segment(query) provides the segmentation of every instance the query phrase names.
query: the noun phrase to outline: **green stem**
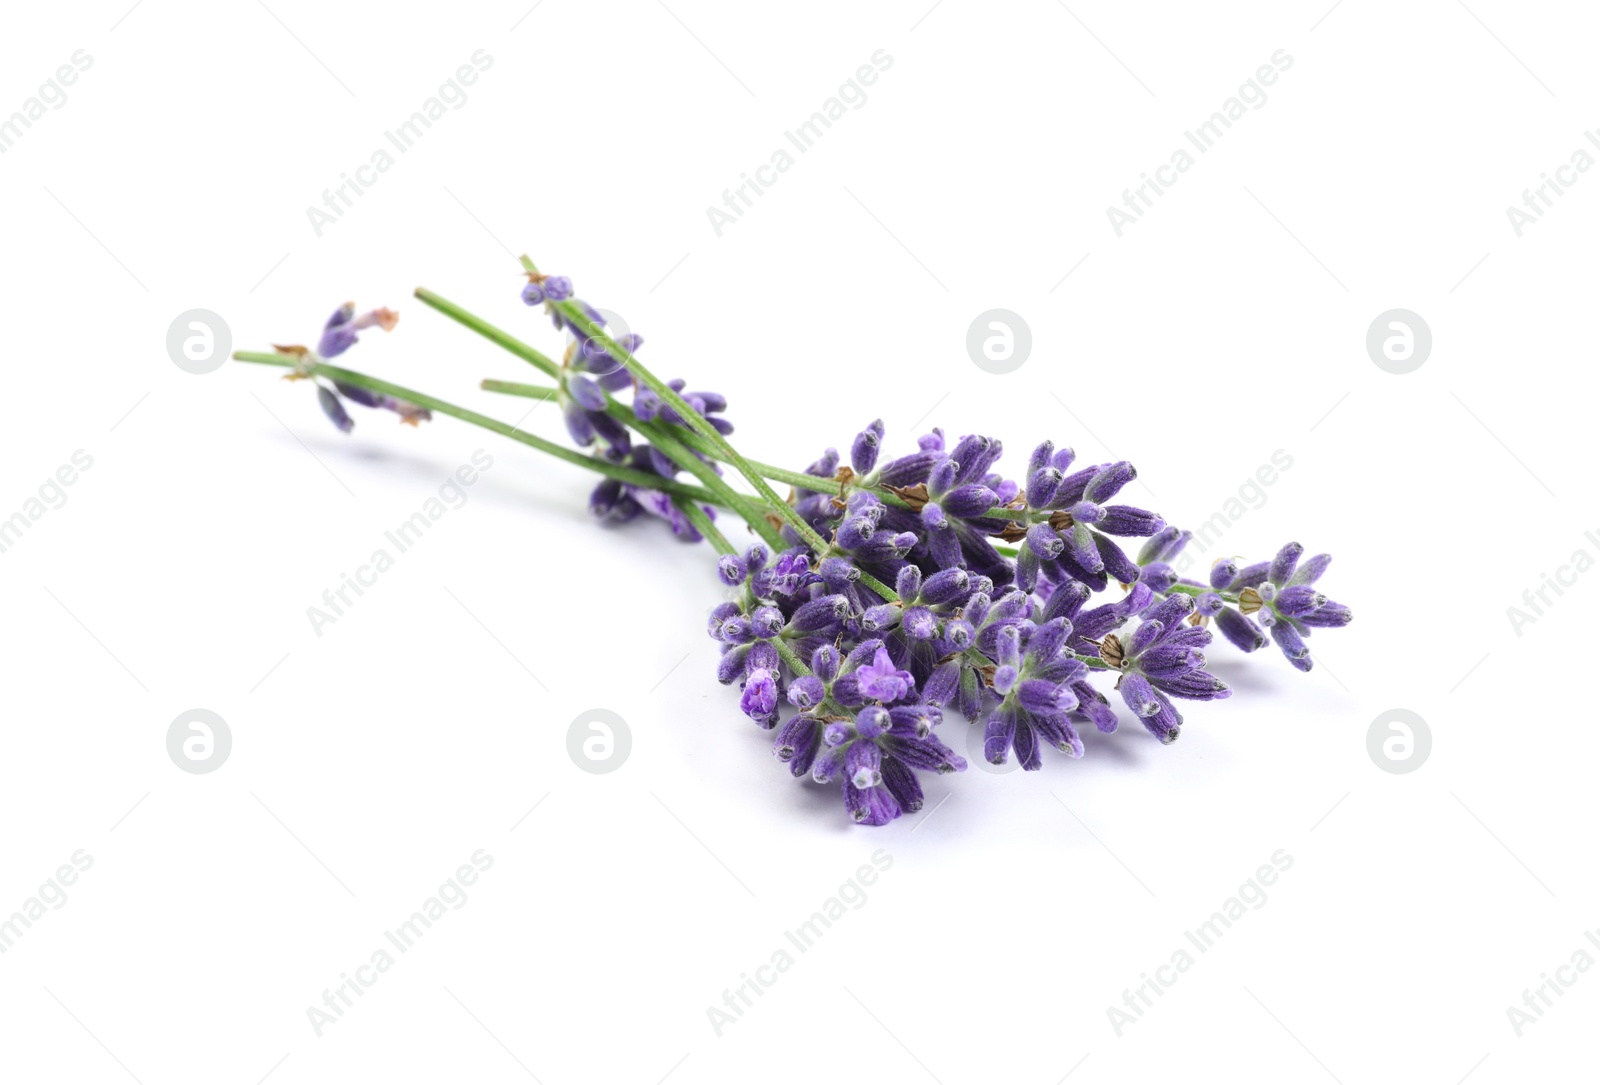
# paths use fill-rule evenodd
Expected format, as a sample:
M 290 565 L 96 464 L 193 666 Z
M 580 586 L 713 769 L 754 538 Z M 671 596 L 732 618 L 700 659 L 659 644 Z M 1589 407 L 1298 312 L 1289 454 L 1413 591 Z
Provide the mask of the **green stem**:
M 728 555 L 736 553 L 735 548 L 714 524 L 702 506 L 698 503 L 680 498 L 675 498 L 674 503 L 720 555 Z
M 560 379 L 560 365 L 533 347 L 426 288 L 417 287 L 413 295 L 431 307 L 535 366 L 553 379 Z
M 556 381 L 563 381 L 563 367 L 530 345 L 427 288 L 418 287 L 413 294 L 429 306 L 520 358 L 529 362 Z M 740 498 L 715 471 L 688 450 L 668 440 L 656 443 L 660 451 L 680 467 L 692 474 L 712 492 L 721 495 L 719 503 L 739 513 L 756 533 L 774 549 L 783 549 L 782 539 L 761 514 L 752 516 Z M 558 389 L 546 389 L 527 385 L 530 398 L 555 401 L 562 394 Z M 635 421 L 630 410 L 626 415 L 611 413 L 625 424 L 634 425 Z
M 638 471 L 585 455 L 523 431 L 498 420 L 428 395 L 362 373 L 320 363 L 305 366 L 306 372 L 332 380 L 372 390 L 478 426 L 517 441 L 568 462 L 627 484 L 664 491 L 676 497 L 716 505 L 724 504 L 722 498 L 706 489 Z M 300 365 L 294 356 L 275 353 L 239 351 L 232 356 L 237 361 L 295 369 Z
M 774 637 L 771 642 L 777 650 L 780 657 L 797 677 L 808 675 L 812 673 L 809 667 L 782 637 Z

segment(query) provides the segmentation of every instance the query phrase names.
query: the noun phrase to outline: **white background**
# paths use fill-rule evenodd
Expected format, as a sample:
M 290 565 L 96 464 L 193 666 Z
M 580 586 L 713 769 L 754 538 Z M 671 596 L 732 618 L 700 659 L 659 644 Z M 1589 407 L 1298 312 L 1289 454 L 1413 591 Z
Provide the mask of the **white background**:
M 1593 257 L 1600 177 L 1585 175 L 1519 238 L 1505 214 L 1597 124 L 1592 18 L 1578 6 L 1503 3 L 1124 5 L 1043 1 L 756 5 L 701 0 L 377 5 L 143 2 L 9 6 L 0 40 L 0 116 L 18 107 L 79 48 L 94 64 L 0 159 L 6 398 L 0 515 L 15 513 L 80 448 L 94 463 L 0 560 L 5 670 L 0 915 L 19 907 L 79 848 L 94 864 L 0 959 L 0 1073 L 15 1080 L 182 1082 L 816 1080 L 1091 1082 L 1171 1080 L 1489 1082 L 1576 1078 L 1589 1065 L 1600 977 L 1588 972 L 1518 1037 L 1506 1014 L 1600 927 L 1593 844 L 1592 580 L 1584 575 L 1518 636 L 1505 611 L 1593 541 Z M 1280 448 L 1294 463 L 1217 546 L 1259 560 L 1291 537 L 1337 558 L 1324 583 L 1357 622 L 1315 635 L 1316 671 L 1213 647 L 1233 700 L 1194 707 L 1175 747 L 1127 726 L 1073 763 L 1047 750 L 1044 771 L 935 779 L 924 811 L 878 831 L 849 826 L 833 789 L 794 784 L 712 673 L 710 550 L 676 545 L 655 522 L 608 532 L 588 522 L 584 473 L 445 418 L 416 433 L 365 411 L 348 438 L 324 422 L 307 387 L 243 364 L 190 376 L 166 356 L 167 325 L 193 307 L 222 315 L 238 350 L 309 341 L 341 300 L 400 309 L 394 334 L 368 333 L 347 363 L 517 421 L 527 406 L 476 389 L 534 371 L 411 299 L 423 283 L 554 352 L 563 344 L 517 297 L 521 251 L 644 334 L 656 370 L 727 394 L 745 453 L 800 467 L 880 414 L 896 451 L 929 425 L 1001 437 L 1017 462 L 1039 438 L 1138 463 L 1148 503 L 1180 525 L 1211 516 Z M 495 465 L 418 546 L 319 638 L 305 613 L 480 447 Z M 495 862 L 448 916 L 319 1039 L 305 1013 L 480 848 Z M 494 59 L 467 97 L 319 238 L 305 214 L 479 48 Z M 705 213 L 880 48 L 894 63 L 853 110 L 719 238 Z M 1147 214 L 1117 238 L 1105 213 L 1281 48 L 1294 65 Z M 894 862 L 851 911 L 719 1038 L 706 1015 L 879 848 Z M 1294 866 L 1120 1037 L 1107 1014 L 1281 848 Z M 1029 322 L 1033 355 L 1011 376 L 980 372 L 963 346 L 973 316 L 1001 306 Z M 227 719 L 234 750 L 213 775 L 180 773 L 165 752 L 168 723 L 197 706 Z M 1435 346 L 1416 373 L 1388 375 L 1366 355 L 1367 325 L 1395 306 L 1423 315 Z M 582 773 L 565 752 L 568 723 L 592 707 L 624 716 L 634 749 L 613 775 Z M 1434 749 L 1416 773 L 1384 773 L 1367 756 L 1368 725 L 1395 707 L 1426 719 Z M 548 406 L 525 424 L 563 440 Z

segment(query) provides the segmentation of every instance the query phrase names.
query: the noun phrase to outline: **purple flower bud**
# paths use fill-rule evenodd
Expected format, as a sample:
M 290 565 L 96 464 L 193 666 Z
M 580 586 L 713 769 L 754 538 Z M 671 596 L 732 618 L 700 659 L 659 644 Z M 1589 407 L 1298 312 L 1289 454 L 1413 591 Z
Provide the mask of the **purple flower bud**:
M 1231 588 L 1256 587 L 1268 582 L 1271 563 L 1267 562 L 1259 562 L 1241 567 L 1233 583 L 1227 586 Z
M 545 296 L 552 301 L 562 301 L 571 297 L 573 288 L 570 279 L 564 276 L 551 276 L 544 279 L 542 284 Z
M 810 771 L 817 751 L 820 745 L 821 727 L 814 719 L 801 715 L 795 715 L 783 728 L 774 747 L 775 756 L 781 761 L 789 762 L 793 776 L 802 776 Z
M 1327 602 L 1309 614 L 1303 615 L 1298 619 L 1302 624 L 1317 628 L 1326 628 L 1341 627 L 1350 623 L 1353 615 L 1350 607 L 1339 603 Z
M 1179 644 L 1158 644 L 1139 657 L 1138 665 L 1141 672 L 1152 678 L 1167 678 L 1203 668 L 1205 664 L 1205 656 L 1198 648 Z
M 888 790 L 902 811 L 906 813 L 913 813 L 920 810 L 924 804 L 924 797 L 922 789 L 913 772 L 901 762 L 892 758 L 884 760 L 882 768 L 883 776 L 883 787 Z
M 850 610 L 849 602 L 844 595 L 835 594 L 821 597 L 803 604 L 795 613 L 789 625 L 796 631 L 802 633 L 814 633 L 832 630 L 840 622 L 849 616 Z
M 921 590 L 922 580 L 922 570 L 916 565 L 907 565 L 901 568 L 896 578 L 896 592 L 901 601 L 909 605 L 916 600 Z
M 353 428 L 354 424 L 353 420 L 345 410 L 339 397 L 330 389 L 318 383 L 317 390 L 319 403 L 324 413 L 342 433 L 349 433 Z
M 750 619 L 741 615 L 730 618 L 722 624 L 720 631 L 721 639 L 730 644 L 747 644 L 755 639 L 752 624 Z
M 1102 566 L 1107 573 L 1121 583 L 1130 584 L 1137 582 L 1140 576 L 1140 568 L 1130 560 L 1116 543 L 1108 536 L 1095 532 L 1092 537 Z
M 340 396 L 369 408 L 381 408 L 386 406 L 390 398 L 362 387 L 335 381 L 335 386 Z
M 749 649 L 725 644 L 723 653 L 719 659 L 716 678 L 719 684 L 727 685 L 746 675 L 745 662 Z
M 882 604 L 865 609 L 860 619 L 861 628 L 868 633 L 880 633 L 895 628 L 901 623 L 902 607 L 891 604 Z
M 1045 440 L 1036 446 L 1030 454 L 1026 471 L 1026 476 L 1030 478 L 1035 474 L 1049 466 L 1054 452 L 1054 444 L 1049 440 Z
M 947 513 L 962 519 L 969 519 L 979 516 L 993 508 L 999 503 L 994 491 L 984 485 L 970 484 L 960 487 L 946 494 L 940 499 L 940 503 Z
M 785 623 L 782 613 L 778 608 L 770 606 L 759 606 L 750 615 L 752 630 L 758 638 L 768 639 L 778 636 L 782 630 Z
M 1196 611 L 1206 617 L 1215 617 L 1224 609 L 1225 603 L 1221 596 L 1215 592 L 1208 592 L 1196 598 Z
M 889 730 L 891 725 L 891 717 L 889 711 L 880 706 L 873 705 L 864 708 L 857 714 L 856 729 L 859 737 L 865 739 L 874 739 Z
M 1118 685 L 1118 691 L 1129 708 L 1142 718 L 1154 716 L 1160 712 L 1161 706 L 1157 700 L 1155 692 L 1146 678 L 1136 672 L 1123 675 Z
M 829 725 L 821 728 L 822 743 L 811 767 L 812 778 L 818 782 L 825 783 L 835 778 L 843 769 L 845 751 L 841 746 L 828 744 L 829 729 L 840 725 Z M 848 729 L 843 729 L 843 733 L 848 737 Z
M 1267 644 L 1268 638 L 1254 622 L 1229 606 L 1215 616 L 1218 628 L 1234 646 L 1245 652 L 1254 652 Z
M 854 471 L 859 475 L 870 474 L 877 462 L 881 441 L 885 431 L 883 421 L 880 419 L 873 422 L 856 436 L 851 446 L 851 461 Z
M 937 606 L 951 602 L 967 593 L 969 588 L 970 576 L 966 570 L 958 567 L 942 570 L 926 580 L 921 587 L 921 600 L 927 604 Z
M 996 693 L 1003 696 L 1009 693 L 1019 678 L 1019 671 L 1016 666 L 1008 665 L 1001 665 L 996 668 L 991 684 Z
M 1062 694 L 1066 693 L 1069 700 L 1068 708 L 1076 706 L 1076 698 L 1067 690 L 1050 682 L 1037 679 L 1025 679 L 1016 688 L 1018 702 L 1025 709 L 1032 713 L 1045 714 L 1062 711 Z
M 1148 731 L 1164 744 L 1175 742 L 1179 735 L 1182 718 L 1170 701 L 1157 691 L 1156 695 L 1158 711 L 1150 716 L 1142 717 L 1141 721 Z
M 996 643 L 997 653 L 997 662 L 1004 666 L 1015 667 L 1020 663 L 1020 636 L 1019 631 L 1015 625 L 1008 625 L 999 630 Z
M 1239 573 L 1239 567 L 1236 562 L 1228 559 L 1218 559 L 1212 565 L 1209 576 L 1209 581 L 1212 588 L 1220 590 L 1226 588 L 1231 585 Z
M 1168 592 L 1180 579 L 1179 575 L 1173 567 L 1163 562 L 1155 562 L 1143 565 L 1138 583 L 1146 586 L 1157 594 Z
M 1098 529 L 1111 535 L 1136 537 L 1151 536 L 1164 529 L 1165 522 L 1158 514 L 1127 505 L 1111 505 L 1103 507 L 1104 517 Z
M 1084 492 L 1084 497 L 1091 501 L 1102 503 L 1108 500 L 1138 476 L 1132 464 L 1127 461 L 1121 461 L 1104 468 L 1090 481 Z
M 963 610 L 963 616 L 975 629 L 983 625 L 992 605 L 992 600 L 989 593 L 976 593 L 967 600 Z
M 1268 579 L 1275 585 L 1281 586 L 1286 584 L 1294 574 L 1296 567 L 1303 552 L 1303 546 L 1295 541 L 1287 544 L 1279 551 L 1270 564 Z
M 1158 641 L 1166 631 L 1166 627 L 1161 620 L 1147 620 L 1142 623 L 1128 639 L 1124 649 L 1126 658 L 1135 658 Z
M 738 604 L 731 602 L 721 603 L 711 611 L 708 618 L 708 633 L 713 639 L 722 640 L 721 631 L 724 624 L 741 613 Z
M 933 465 L 943 458 L 943 453 L 936 450 L 924 449 L 923 451 L 893 460 L 882 468 L 878 477 L 880 484 L 888 486 L 910 486 L 919 482 L 926 482 Z M 831 478 L 833 471 L 829 470 L 826 475 Z M 817 473 L 808 469 L 808 473 Z
M 568 392 L 576 402 L 589 411 L 601 412 L 605 410 L 607 402 L 605 392 L 589 377 L 580 373 L 569 373 L 566 382 Z
M 1072 682 L 1071 687 L 1079 700 L 1078 712 L 1086 718 L 1102 733 L 1111 733 L 1115 731 L 1118 723 L 1115 712 L 1110 708 L 1105 696 L 1083 680 Z
M 1290 579 L 1290 583 L 1297 585 L 1315 583 L 1323 574 L 1331 562 L 1331 554 L 1318 554 L 1300 563 L 1298 569 Z
M 545 292 L 538 282 L 530 281 L 522 288 L 521 297 L 524 304 L 530 306 L 537 306 L 545 300 Z
M 964 619 L 953 619 L 945 623 L 942 640 L 943 648 L 946 653 L 957 652 L 963 652 L 972 645 L 974 637 L 974 629 L 970 622 Z
M 1327 602 L 1327 598 L 1310 585 L 1302 584 L 1289 586 L 1276 593 L 1274 604 L 1277 610 L 1282 614 L 1294 617 L 1300 617 L 1315 611 Z
M 811 658 L 811 669 L 823 682 L 831 682 L 838 675 L 841 661 L 838 649 L 830 644 L 823 644 L 815 649 Z
M 800 677 L 790 683 L 787 693 L 787 699 L 793 705 L 803 710 L 814 707 L 822 702 L 826 696 L 825 682 L 814 674 Z
M 1061 472 L 1051 467 L 1045 467 L 1034 471 L 1029 476 L 1026 489 L 1027 503 L 1035 508 L 1043 508 L 1051 502 L 1063 477 Z
M 1183 673 L 1171 675 L 1147 675 L 1152 685 L 1159 690 L 1171 695 L 1194 700 L 1217 700 L 1229 698 L 1231 690 L 1226 683 L 1216 676 L 1202 670 L 1191 670 Z
M 1003 704 L 986 719 L 984 750 L 985 758 L 992 764 L 1005 764 L 1017 730 L 1016 711 Z
M 718 559 L 717 569 L 719 578 L 724 585 L 735 586 L 743 582 L 747 574 L 746 564 L 737 555 L 724 555 Z
M 635 393 L 633 400 L 633 410 L 636 418 L 643 422 L 651 422 L 660 414 L 662 406 L 660 398 L 653 390 L 641 386 Z
M 834 591 L 843 591 L 847 585 L 859 582 L 861 571 L 846 558 L 835 556 L 823 559 L 817 570 L 825 583 Z
M 927 737 L 935 726 L 942 721 L 942 710 L 935 704 L 913 704 L 893 707 L 887 710 L 892 721 L 891 729 L 893 733 L 921 738 Z
M 1139 565 L 1146 565 L 1156 562 L 1171 562 L 1188 542 L 1188 534 L 1171 525 L 1162 528 L 1150 537 L 1141 549 L 1136 559 Z
M 1069 514 L 1075 522 L 1089 525 L 1096 524 L 1104 518 L 1105 512 L 1101 506 L 1090 501 L 1081 501 L 1076 503 L 1068 510 Z
M 1166 630 L 1177 630 L 1182 622 L 1195 610 L 1195 600 L 1186 594 L 1174 594 L 1157 603 L 1146 616 L 1148 620 L 1159 621 Z
M 1287 621 L 1274 623 L 1270 628 L 1271 637 L 1291 664 L 1303 672 L 1309 672 L 1314 667 L 1308 647 L 1304 642 L 1299 632 Z

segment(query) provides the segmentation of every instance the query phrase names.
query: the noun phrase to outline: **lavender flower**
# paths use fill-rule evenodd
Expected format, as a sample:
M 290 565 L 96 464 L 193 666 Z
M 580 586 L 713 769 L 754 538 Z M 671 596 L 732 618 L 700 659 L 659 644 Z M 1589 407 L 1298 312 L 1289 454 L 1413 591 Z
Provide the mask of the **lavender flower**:
M 392 331 L 398 321 L 398 314 L 386 308 L 380 308 L 356 316 L 354 302 L 346 302 L 328 319 L 318 345 L 317 352 L 322 359 L 331 359 L 343 353 L 357 342 L 359 332 L 371 327 L 379 327 L 386 331 Z

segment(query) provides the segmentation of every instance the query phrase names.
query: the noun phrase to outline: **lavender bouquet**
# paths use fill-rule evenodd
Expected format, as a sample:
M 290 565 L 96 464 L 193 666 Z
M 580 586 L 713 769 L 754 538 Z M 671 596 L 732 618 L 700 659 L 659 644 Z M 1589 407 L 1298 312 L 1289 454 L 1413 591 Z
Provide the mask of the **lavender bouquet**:
M 923 805 L 919 772 L 952 773 L 967 766 L 935 732 L 949 711 L 984 727 L 984 757 L 1038 771 L 1046 744 L 1073 758 L 1084 753 L 1080 729 L 1112 732 L 1120 721 L 1110 693 L 1162 744 L 1176 740 L 1184 719 L 1175 702 L 1224 700 L 1230 688 L 1206 669 L 1212 625 L 1247 654 L 1273 643 L 1299 671 L 1313 668 L 1305 638 L 1315 629 L 1349 624 L 1352 610 L 1317 591 L 1330 559 L 1289 542 L 1268 561 L 1217 560 L 1204 581 L 1185 578 L 1173 564 L 1193 537 L 1149 510 L 1115 501 L 1137 475 L 1131 462 L 1079 465 L 1072 449 L 1039 443 L 1015 481 L 1000 474 L 1001 441 L 971 434 L 951 441 L 936 427 L 903 456 L 883 456 L 884 425 L 874 420 L 852 438 L 847 458 L 830 448 L 801 472 L 750 460 L 732 448 L 724 396 L 660 378 L 638 360 L 639 336 L 610 336 L 600 312 L 577 298 L 567 277 L 544 275 L 524 256 L 521 298 L 573 338 L 559 362 L 427 289 L 415 291 L 419 300 L 533 365 L 551 384 L 483 380 L 485 390 L 557 403 L 576 451 L 465 408 L 334 364 L 370 328 L 393 329 L 396 313 L 342 306 L 328 321 L 314 350 L 298 345 L 234 354 L 238 361 L 286 367 L 287 379 L 311 381 L 326 416 L 344 433 L 355 425 L 346 405 L 389 411 L 413 427 L 439 413 L 482 427 L 603 476 L 590 497 L 591 512 L 608 524 L 655 516 L 682 541 L 710 543 L 726 598 L 709 611 L 708 632 L 719 647 L 718 682 L 741 686 L 741 711 L 774 736 L 774 753 L 792 775 L 838 785 L 849 817 L 880 826 Z M 758 539 L 737 547 L 718 525 L 720 510 Z M 748 493 L 729 484 L 728 469 L 748 483 Z M 1120 539 L 1144 539 L 1131 558 Z

